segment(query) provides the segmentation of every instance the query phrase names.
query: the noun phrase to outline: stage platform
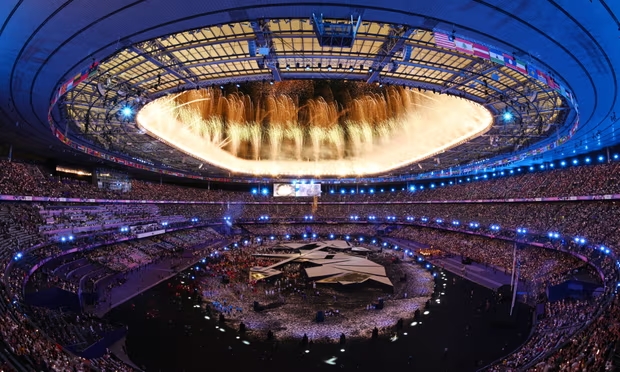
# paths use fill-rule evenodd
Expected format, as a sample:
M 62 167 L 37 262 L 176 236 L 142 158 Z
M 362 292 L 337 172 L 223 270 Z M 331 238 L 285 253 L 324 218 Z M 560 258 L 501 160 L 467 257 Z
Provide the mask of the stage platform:
M 511 279 L 511 275 L 503 272 L 492 267 L 488 267 L 477 263 L 474 263 L 467 265 L 462 264 L 460 257 L 451 257 L 449 258 L 441 258 L 429 260 L 432 264 L 442 268 L 482 286 L 497 291 L 502 285 L 510 285 Z
M 482 286 L 497 291 L 502 285 L 510 285 L 511 277 L 511 273 L 505 273 L 502 269 L 475 263 L 464 265 L 461 261 L 460 257 L 447 257 L 445 258 L 437 258 L 429 260 L 432 264 L 442 268 Z M 398 245 L 403 249 L 408 249 L 415 252 L 421 249 L 428 248 L 427 245 L 412 241 L 395 238 L 386 238 L 385 240 Z M 520 292 L 525 287 L 522 282 L 519 287 Z
M 99 302 L 94 306 L 86 307 L 85 311 L 93 314 L 99 317 L 103 317 L 107 313 L 114 308 L 149 289 L 187 269 L 204 257 L 193 253 L 203 250 L 206 251 L 212 247 L 227 245 L 227 241 L 219 241 L 210 245 L 197 249 L 185 250 L 180 256 L 167 258 L 141 269 L 132 272 L 126 277 L 126 281 L 122 286 L 114 287 L 111 291 L 107 291 L 107 285 L 98 286 L 97 290 L 99 297 Z

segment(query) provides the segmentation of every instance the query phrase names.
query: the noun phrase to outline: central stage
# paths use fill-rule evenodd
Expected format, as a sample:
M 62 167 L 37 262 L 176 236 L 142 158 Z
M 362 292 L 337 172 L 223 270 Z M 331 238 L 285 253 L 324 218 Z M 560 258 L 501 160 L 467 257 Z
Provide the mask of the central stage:
M 232 327 L 238 327 L 241 322 L 245 324 L 250 335 L 262 338 L 270 330 L 279 338 L 301 339 L 305 333 L 311 340 L 336 341 L 343 332 L 348 337 L 370 338 L 374 327 L 385 333 L 400 319 L 411 319 L 417 309 L 421 309 L 429 299 L 434 289 L 434 281 L 430 272 L 417 264 L 401 260 L 402 252 L 384 250 L 374 247 L 352 246 L 347 241 L 335 241 L 301 242 L 245 247 L 241 250 L 226 252 L 220 262 L 212 268 L 227 267 L 230 274 L 230 265 L 236 264 L 249 265 L 246 276 L 242 272 L 223 281 L 221 276 L 209 276 L 202 279 L 201 287 L 205 303 L 223 314 Z

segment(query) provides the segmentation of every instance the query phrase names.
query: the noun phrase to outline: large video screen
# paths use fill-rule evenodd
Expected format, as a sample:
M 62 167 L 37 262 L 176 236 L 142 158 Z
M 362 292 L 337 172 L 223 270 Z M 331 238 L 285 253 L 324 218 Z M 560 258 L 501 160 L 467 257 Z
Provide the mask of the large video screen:
M 273 187 L 275 197 L 312 197 L 321 195 L 321 184 L 314 183 L 310 184 L 274 184 L 274 189 Z

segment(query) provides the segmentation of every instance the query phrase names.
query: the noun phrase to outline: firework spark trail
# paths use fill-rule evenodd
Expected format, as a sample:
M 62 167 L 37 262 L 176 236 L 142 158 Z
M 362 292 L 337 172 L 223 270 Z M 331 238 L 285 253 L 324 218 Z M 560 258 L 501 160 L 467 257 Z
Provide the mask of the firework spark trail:
M 309 131 L 311 141 L 312 145 L 312 153 L 314 161 L 319 161 L 321 147 L 323 140 L 326 136 L 325 137 L 326 129 L 319 127 L 311 127 Z
M 274 160 L 278 160 L 283 140 L 285 135 L 285 131 L 281 125 L 277 123 L 272 123 L 268 130 L 268 135 L 270 143 L 270 159 Z
M 225 95 L 223 91 L 211 89 L 188 91 L 159 99 L 150 103 L 138 113 L 138 124 L 148 132 L 176 145 L 184 151 L 227 169 L 250 174 L 293 174 L 358 175 L 381 172 L 400 167 L 442 151 L 488 130 L 492 122 L 492 115 L 483 107 L 469 101 L 429 92 L 418 92 L 390 86 L 381 92 L 370 93 L 350 99 L 342 107 L 335 101 L 327 101 L 322 97 L 306 99 L 301 107 L 293 92 L 289 95 L 270 93 L 253 101 L 250 96 L 239 93 Z M 233 163 L 242 166 L 243 170 L 235 167 Z M 170 140 L 179 137 L 177 142 Z
M 262 130 L 261 125 L 255 122 L 250 124 L 248 128 L 248 138 L 250 143 L 252 147 L 253 159 L 256 160 L 260 160 L 260 155 L 262 139 Z
M 295 160 L 300 161 L 302 160 L 302 153 L 304 142 L 304 132 L 302 128 L 296 125 L 291 125 L 286 131 L 286 137 L 292 141 L 294 145 L 294 152 Z

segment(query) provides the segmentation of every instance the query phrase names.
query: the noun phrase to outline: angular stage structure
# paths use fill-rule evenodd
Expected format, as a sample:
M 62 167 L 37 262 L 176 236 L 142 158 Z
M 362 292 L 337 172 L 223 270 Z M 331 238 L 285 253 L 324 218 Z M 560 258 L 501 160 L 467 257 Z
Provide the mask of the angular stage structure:
M 355 252 L 368 252 L 368 248 L 351 246 L 348 242 L 340 240 L 316 242 L 308 244 L 298 243 L 291 243 L 279 245 L 280 249 L 288 249 L 298 251 L 294 253 L 254 254 L 255 257 L 279 258 L 283 260 L 268 267 L 255 267 L 250 270 L 250 279 L 255 281 L 277 276 L 283 272 L 276 269 L 288 263 L 309 263 L 314 266 L 304 268 L 308 277 L 318 283 L 337 283 L 342 285 L 359 284 L 367 282 L 374 282 L 393 287 L 391 280 L 387 276 L 385 268 L 381 265 L 361 256 L 349 254 Z

